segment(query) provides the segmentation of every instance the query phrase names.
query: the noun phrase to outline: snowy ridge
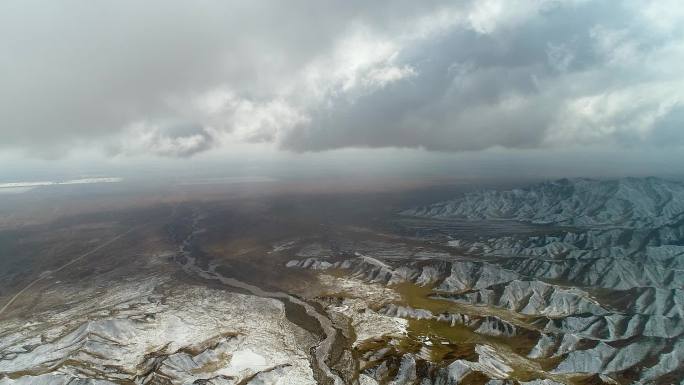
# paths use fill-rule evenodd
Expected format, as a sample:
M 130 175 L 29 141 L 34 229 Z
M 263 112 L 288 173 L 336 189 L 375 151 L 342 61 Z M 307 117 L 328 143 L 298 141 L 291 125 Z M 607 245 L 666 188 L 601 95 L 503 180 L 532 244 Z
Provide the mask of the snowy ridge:
M 523 353 L 529 361 L 553 359 L 553 367 L 533 383 L 546 384 L 577 375 L 591 376 L 598 383 L 681 383 L 684 365 L 684 184 L 655 178 L 627 178 L 613 181 L 578 179 L 543 183 L 523 189 L 474 193 L 449 201 L 407 210 L 401 214 L 427 219 L 407 218 L 409 236 L 448 247 L 452 252 L 446 253 L 422 247 L 412 250 L 401 244 L 393 247 L 365 246 L 361 249 L 328 257 L 291 260 L 287 266 L 319 270 L 344 269 L 350 277 L 371 283 L 390 285 L 407 282 L 432 289 L 429 298 L 455 303 L 453 310 L 438 314 L 396 303 L 387 304 L 380 312 L 389 316 L 415 320 L 427 320 L 468 327 L 476 334 L 531 341 L 535 346 Z M 433 368 L 428 383 L 469 382 L 484 373 L 491 384 L 514 384 L 509 378 L 513 355 L 502 355 L 479 346 L 471 357 L 450 362 L 446 367 Z M 424 354 L 420 353 L 379 363 L 365 374 L 381 383 L 414 383 L 416 366 L 423 365 Z M 509 222 L 498 221 L 491 232 L 487 220 L 511 220 L 545 225 L 538 231 L 521 232 Z M 389 366 L 398 374 L 393 378 L 387 378 Z M 515 367 L 535 364 L 518 360 Z M 463 218 L 476 220 L 471 226 Z
M 611 181 L 603 181 L 588 179 L 565 179 L 533 185 L 527 188 L 504 191 L 491 190 L 475 193 L 469 193 L 460 198 L 405 211 L 401 214 L 421 217 L 444 218 L 459 217 L 473 219 L 510 219 L 535 223 L 580 226 L 616 226 L 637 228 L 661 226 L 682 220 L 684 211 L 684 184 L 657 178 L 625 178 Z
M 103 294 L 84 301 L 77 308 L 61 313 L 41 314 L 34 323 L 9 325 L 0 336 L 0 385 L 105 384 L 131 383 L 140 384 L 237 384 L 254 377 L 263 380 L 255 383 L 275 383 L 275 378 L 284 378 L 279 384 L 315 384 L 306 349 L 297 339 L 298 327 L 285 320 L 283 304 L 275 300 L 191 286 L 179 286 L 176 290 L 160 295 L 153 292 L 160 282 L 156 282 L 148 288 L 132 283 L 111 287 Z

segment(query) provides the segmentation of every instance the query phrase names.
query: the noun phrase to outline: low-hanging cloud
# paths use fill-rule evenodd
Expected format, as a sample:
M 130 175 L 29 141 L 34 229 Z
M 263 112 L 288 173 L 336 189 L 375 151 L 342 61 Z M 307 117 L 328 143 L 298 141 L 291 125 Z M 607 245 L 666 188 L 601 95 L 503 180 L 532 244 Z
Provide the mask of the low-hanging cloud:
M 684 7 L 679 2 L 559 0 L 518 1 L 484 0 L 468 2 L 413 1 L 341 2 L 333 5 L 314 2 L 114 2 L 108 3 L 7 1 L 0 5 L 1 72 L 5 78 L 0 93 L 0 148 L 18 148 L 46 154 L 59 147 L 95 144 L 112 153 L 181 157 L 236 143 L 265 142 L 293 151 L 316 151 L 346 147 L 417 147 L 441 151 L 481 150 L 493 147 L 534 148 L 595 144 L 630 147 L 683 145 L 684 76 L 679 68 L 684 58 Z

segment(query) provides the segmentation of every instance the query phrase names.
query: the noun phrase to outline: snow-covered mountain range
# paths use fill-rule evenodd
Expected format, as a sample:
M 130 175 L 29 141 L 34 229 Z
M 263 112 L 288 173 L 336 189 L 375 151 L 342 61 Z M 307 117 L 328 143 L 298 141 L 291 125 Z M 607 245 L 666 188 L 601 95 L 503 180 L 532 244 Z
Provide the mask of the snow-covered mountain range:
M 402 213 L 406 215 L 439 218 L 449 218 L 460 217 L 472 219 L 510 219 L 535 223 L 593 227 L 614 226 L 636 228 L 659 226 L 676 223 L 684 219 L 684 183 L 650 177 L 652 178 L 625 178 L 616 180 L 564 179 L 538 184 L 525 188 L 502 191 L 490 190 L 466 194 L 456 199 L 408 210 Z
M 391 304 L 380 310 L 386 315 L 416 320 L 428 320 L 467 327 L 480 335 L 530 338 L 537 342 L 525 357 L 532 362 L 555 362 L 547 369 L 548 378 L 561 379 L 557 376 L 597 375 L 596 383 L 637 383 L 641 384 L 684 383 L 684 202 L 684 183 L 656 178 L 625 178 L 616 180 L 564 179 L 506 191 L 493 190 L 469 193 L 451 200 L 406 210 L 401 213 L 404 218 L 420 217 L 420 230 L 412 235 L 419 240 L 434 218 L 435 227 L 453 221 L 459 225 L 440 232 L 446 239 L 430 238 L 453 251 L 448 254 L 419 247 L 420 251 L 410 253 L 396 246 L 395 251 L 355 248 L 356 257 L 343 259 L 312 257 L 290 261 L 289 266 L 316 270 L 343 269 L 352 277 L 368 282 L 391 286 L 407 283 L 431 289 L 429 298 L 447 301 L 470 311 L 465 314 L 451 311 L 437 313 L 400 304 Z M 478 351 L 479 361 L 453 361 L 460 365 L 494 378 L 509 378 L 495 375 L 481 364 L 497 357 Z M 506 220 L 538 225 L 539 232 L 522 233 L 506 232 Z M 478 237 L 478 227 L 489 221 L 498 221 L 501 234 Z M 420 360 L 404 355 L 404 361 Z

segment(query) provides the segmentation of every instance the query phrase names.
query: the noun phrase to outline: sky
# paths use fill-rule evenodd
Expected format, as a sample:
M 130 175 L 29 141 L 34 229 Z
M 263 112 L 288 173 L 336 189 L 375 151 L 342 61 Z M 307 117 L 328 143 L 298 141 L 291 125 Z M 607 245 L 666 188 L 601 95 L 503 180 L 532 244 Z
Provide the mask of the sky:
M 120 169 L 188 168 L 195 164 L 252 165 L 277 164 L 283 168 L 320 164 L 354 167 L 437 169 L 457 173 L 492 170 L 505 174 L 673 174 L 684 173 L 684 5 L 680 0 L 642 1 L 539 0 L 421 1 L 206 1 L 55 1 L 7 0 L 0 3 L 0 178 L 10 179 L 46 170 L 66 168 L 110 173 Z

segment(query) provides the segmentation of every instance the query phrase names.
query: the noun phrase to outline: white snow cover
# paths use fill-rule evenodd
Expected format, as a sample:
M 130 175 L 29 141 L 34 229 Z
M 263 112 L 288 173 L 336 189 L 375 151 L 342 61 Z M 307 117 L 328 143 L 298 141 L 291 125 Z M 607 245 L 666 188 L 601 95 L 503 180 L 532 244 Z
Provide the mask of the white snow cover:
M 159 288 L 166 280 L 157 278 L 116 285 L 64 312 L 39 314 L 27 322 L 18 320 L 6 323 L 0 336 L 0 371 L 13 379 L 0 375 L 0 384 L 59 384 L 80 379 L 94 385 L 102 385 L 123 380 L 144 383 L 158 376 L 168 378 L 172 384 L 188 384 L 197 380 L 231 378 L 238 380 L 258 375 L 262 384 L 315 384 L 307 353 L 308 346 L 302 344 L 308 333 L 286 320 L 283 304 L 276 300 L 175 283 L 173 289 L 160 294 Z M 277 371 L 279 376 L 268 375 L 272 371 Z M 74 289 L 73 300 L 80 294 Z
M 600 226 L 598 225 L 633 227 L 658 226 L 674 222 L 684 211 L 684 183 L 654 178 L 625 178 L 617 180 L 607 181 L 587 179 L 566 179 L 538 184 L 528 188 L 505 191 L 491 190 L 467 194 L 460 198 L 405 211 L 405 215 L 442 218 L 457 217 L 480 219 L 510 219 L 540 223 L 548 223 L 583 226 Z

